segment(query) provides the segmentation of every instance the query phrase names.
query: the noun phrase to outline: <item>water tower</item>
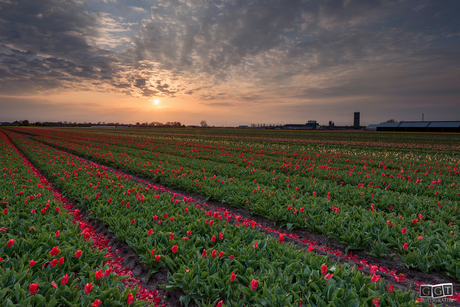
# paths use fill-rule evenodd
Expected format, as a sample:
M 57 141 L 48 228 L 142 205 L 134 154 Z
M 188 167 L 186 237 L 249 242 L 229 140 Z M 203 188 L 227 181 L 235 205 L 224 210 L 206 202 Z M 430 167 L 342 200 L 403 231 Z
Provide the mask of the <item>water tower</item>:
M 360 112 L 354 112 L 354 123 L 353 128 L 355 129 L 359 129 L 360 127 Z

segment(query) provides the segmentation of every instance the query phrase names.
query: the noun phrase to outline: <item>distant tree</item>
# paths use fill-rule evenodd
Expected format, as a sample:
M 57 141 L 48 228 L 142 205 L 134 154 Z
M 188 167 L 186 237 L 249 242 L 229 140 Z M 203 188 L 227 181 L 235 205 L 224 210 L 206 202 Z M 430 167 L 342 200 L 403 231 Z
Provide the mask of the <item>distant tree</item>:
M 20 123 L 24 126 L 29 126 L 29 121 L 28 120 L 24 120 Z
M 200 123 L 201 127 L 207 127 L 208 126 L 205 120 L 202 120 Z
M 139 126 L 140 124 L 140 122 L 136 122 L 136 125 Z
M 387 123 L 395 123 L 396 122 L 395 119 L 390 119 L 385 122 Z

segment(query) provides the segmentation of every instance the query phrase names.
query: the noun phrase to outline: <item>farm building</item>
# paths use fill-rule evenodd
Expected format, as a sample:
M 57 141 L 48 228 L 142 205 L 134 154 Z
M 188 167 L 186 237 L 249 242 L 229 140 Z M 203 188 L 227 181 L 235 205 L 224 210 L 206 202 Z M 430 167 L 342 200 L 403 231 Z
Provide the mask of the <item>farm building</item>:
M 318 129 L 319 125 L 315 120 L 309 120 L 308 123 L 304 124 L 287 124 L 283 126 L 282 125 L 282 129 L 295 130 L 314 130 Z
M 403 122 L 387 123 L 380 123 L 375 130 L 380 131 L 394 131 L 417 132 L 460 132 L 460 121 L 406 121 L 408 122 L 402 121 Z
M 376 131 L 378 124 L 369 124 L 365 129 L 365 131 Z

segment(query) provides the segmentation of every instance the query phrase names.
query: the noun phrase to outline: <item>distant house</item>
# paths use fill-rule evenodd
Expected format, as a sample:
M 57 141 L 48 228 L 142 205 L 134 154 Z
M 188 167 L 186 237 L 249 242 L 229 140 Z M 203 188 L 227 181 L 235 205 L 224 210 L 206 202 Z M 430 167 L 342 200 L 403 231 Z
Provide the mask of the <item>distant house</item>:
M 375 130 L 380 131 L 393 131 L 416 132 L 460 132 L 460 121 L 401 121 L 403 122 L 387 123 L 380 123 Z

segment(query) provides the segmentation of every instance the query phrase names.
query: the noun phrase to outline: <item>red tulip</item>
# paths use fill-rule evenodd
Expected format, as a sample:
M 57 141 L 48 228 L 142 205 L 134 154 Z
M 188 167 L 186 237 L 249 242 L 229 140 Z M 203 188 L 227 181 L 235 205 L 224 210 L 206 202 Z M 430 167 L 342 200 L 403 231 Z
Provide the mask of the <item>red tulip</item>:
M 405 234 L 407 230 L 408 229 L 404 228 L 400 230 L 402 231 L 401 232 L 404 234 Z
M 107 269 L 104 273 L 104 276 L 109 276 L 112 271 L 112 268 Z
M 153 229 L 151 228 L 147 233 L 148 235 L 152 235 L 153 233 Z
M 100 271 L 96 271 L 95 276 L 96 279 L 101 279 L 104 275 L 102 271 L 102 269 L 98 270 Z
M 407 250 L 408 246 L 407 242 L 406 244 L 405 242 L 402 248 L 405 250 Z
M 218 256 L 220 257 L 218 258 L 222 258 L 223 257 L 225 253 L 222 251 L 221 251 Z
M 93 307 L 98 307 L 102 302 L 100 300 L 96 299 L 91 305 Z
M 14 239 L 10 239 L 7 243 L 7 247 L 10 247 L 14 244 L 15 240 Z
M 219 234 L 219 239 L 222 240 L 223 240 L 224 234 L 220 233 Z
M 151 256 L 152 254 L 153 256 L 156 251 L 156 249 L 153 249 L 151 253 Z
M 211 242 L 215 242 L 216 238 L 216 237 L 214 234 L 211 239 Z
M 58 263 L 58 259 L 52 259 L 54 260 L 50 261 L 49 262 L 51 266 L 52 267 L 56 266 Z
M 133 294 L 131 293 L 129 293 L 128 296 L 127 304 L 130 305 L 133 303 L 134 299 Z
M 92 283 L 87 283 L 84 288 L 85 293 L 90 293 L 92 289 L 93 288 Z
M 58 237 L 60 233 L 59 229 L 57 232 L 56 230 L 55 237 Z
M 373 300 L 373 303 L 375 307 L 379 307 L 379 300 L 381 299 L 377 298 Z
M 378 266 L 376 265 L 371 265 L 370 272 L 371 274 L 375 274 L 377 272 Z
M 230 255 L 229 258 L 230 259 L 232 259 L 236 257 L 234 255 Z
M 4 232 L 9 228 L 3 227 L 2 227 L 1 226 L 0 231 Z
M 36 210 L 34 209 L 32 209 L 31 212 L 31 214 L 34 214 Z
M 191 230 L 188 230 L 186 234 L 188 238 L 189 237 L 191 236 Z
M 55 282 L 53 281 L 52 280 L 51 284 L 53 288 L 57 289 L 58 288 Z
M 278 239 L 280 243 L 284 241 L 284 235 L 283 234 L 279 234 L 279 238 Z
M 232 281 L 233 282 L 237 276 L 238 275 L 234 274 L 233 270 L 230 277 L 231 282 Z
M 251 282 L 250 286 L 252 290 L 256 290 L 257 286 L 258 286 L 258 282 L 260 281 L 253 279 Z
M 211 255 L 211 257 L 215 258 L 213 257 L 216 257 L 216 251 L 214 248 Z
M 312 252 L 315 248 L 313 246 L 309 246 L 309 249 L 308 247 L 309 252 Z
M 161 256 L 162 255 L 156 255 L 155 257 L 155 261 L 159 262 L 158 261 L 160 260 Z
M 258 242 L 254 242 L 256 243 L 251 247 L 256 248 L 258 247 Z
M 37 291 L 39 284 L 40 283 L 34 283 L 36 284 L 31 284 L 30 287 L 30 294 L 35 294 Z
M 81 256 L 82 252 L 83 251 L 79 250 L 75 253 L 75 258 L 79 258 Z
M 393 285 L 390 284 L 388 287 L 388 292 L 393 292 L 394 288 L 393 290 Z
M 321 267 L 321 274 L 323 274 L 323 275 L 327 273 L 327 265 L 325 264 L 324 263 Z
M 30 262 L 29 263 L 30 267 L 33 267 L 36 263 L 33 259 L 28 261 Z
M 379 275 L 373 274 L 372 278 L 371 279 L 372 282 L 376 283 L 379 279 L 381 276 Z
M 51 255 L 58 255 L 58 254 L 60 251 L 61 250 L 57 247 L 53 247 L 51 251 L 48 253 Z
M 324 277 L 324 279 L 328 280 L 332 278 L 333 276 L 333 274 L 329 273 L 327 273 Z
M 68 282 L 69 278 L 68 274 L 65 274 L 61 280 L 61 284 L 64 285 Z
M 217 307 L 222 307 L 223 305 L 223 300 L 222 300 L 218 302 L 216 306 Z
M 131 224 L 134 224 L 135 223 L 135 219 L 132 219 L 131 222 Z
M 205 258 L 207 255 L 206 249 L 204 249 L 202 253 L 202 257 Z
M 174 233 L 171 233 L 169 239 L 172 240 L 174 239 Z
M 64 256 L 63 258 L 62 256 L 59 260 L 58 265 L 63 265 L 65 260 Z
M 176 246 L 175 244 L 172 248 L 172 253 L 176 253 L 178 248 L 177 244 Z

